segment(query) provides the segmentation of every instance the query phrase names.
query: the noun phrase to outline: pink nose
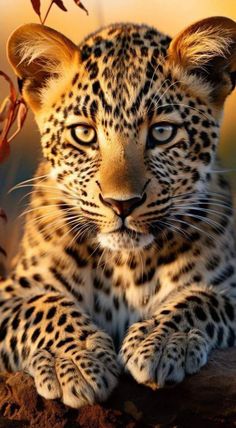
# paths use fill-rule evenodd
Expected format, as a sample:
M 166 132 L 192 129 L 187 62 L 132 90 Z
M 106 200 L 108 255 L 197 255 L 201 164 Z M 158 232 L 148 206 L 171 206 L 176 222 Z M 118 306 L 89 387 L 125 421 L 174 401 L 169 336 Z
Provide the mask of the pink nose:
M 132 211 L 139 206 L 143 204 L 146 199 L 146 194 L 145 194 L 141 197 L 136 197 L 125 200 L 118 200 L 110 198 L 103 198 L 101 194 L 98 196 L 100 197 L 100 201 L 105 205 L 110 207 L 116 214 L 123 218 L 124 218 L 131 214 Z

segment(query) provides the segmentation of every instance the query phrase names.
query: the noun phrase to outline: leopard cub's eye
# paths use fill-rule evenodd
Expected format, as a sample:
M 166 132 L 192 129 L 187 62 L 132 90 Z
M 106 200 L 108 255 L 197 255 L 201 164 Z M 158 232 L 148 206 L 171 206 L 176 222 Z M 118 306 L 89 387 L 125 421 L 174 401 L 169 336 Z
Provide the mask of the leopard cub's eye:
M 147 148 L 151 149 L 158 145 L 165 144 L 171 141 L 175 136 L 177 132 L 177 126 L 178 125 L 165 122 L 162 122 L 154 124 L 150 127 L 148 134 L 147 143 Z
M 96 132 L 94 128 L 86 124 L 78 124 L 70 127 L 70 130 L 72 138 L 78 143 L 82 145 L 88 145 L 93 143 L 96 142 L 97 136 Z

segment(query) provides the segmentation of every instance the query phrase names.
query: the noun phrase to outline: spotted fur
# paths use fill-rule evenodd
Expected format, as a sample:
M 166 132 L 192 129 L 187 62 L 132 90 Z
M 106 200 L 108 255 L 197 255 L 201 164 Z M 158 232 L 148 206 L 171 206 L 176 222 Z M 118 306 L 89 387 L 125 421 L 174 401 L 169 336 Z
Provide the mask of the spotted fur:
M 9 41 L 9 57 L 17 74 L 23 81 L 23 94 L 33 109 L 40 130 L 44 158 L 33 181 L 33 191 L 26 219 L 25 231 L 14 270 L 9 279 L 1 283 L 1 312 L 0 345 L 1 368 L 7 370 L 26 370 L 34 377 L 38 392 L 46 398 L 61 398 L 66 404 L 75 407 L 105 399 L 116 384 L 121 365 L 139 382 L 154 387 L 182 381 L 186 374 L 196 373 L 205 363 L 212 348 L 235 346 L 235 307 L 236 287 L 234 230 L 230 190 L 218 164 L 216 153 L 223 99 L 232 89 L 235 76 L 231 51 L 235 44 L 235 23 L 225 18 L 211 18 L 187 30 L 170 44 L 170 38 L 145 25 L 126 24 L 112 25 L 89 36 L 77 48 L 63 36 L 46 27 L 34 25 L 22 27 L 15 32 Z M 147 146 L 148 130 L 152 124 L 160 121 L 176 123 L 177 131 L 172 141 L 165 145 Z M 75 145 L 70 133 L 71 126 L 82 121 L 95 127 L 98 139 L 89 146 Z M 210 55 L 197 46 L 198 42 L 213 49 Z M 132 200 L 132 211 L 117 212 L 121 203 L 125 210 Z M 211 40 L 207 40 L 207 24 L 210 29 Z M 199 38 L 193 37 L 199 27 Z M 192 49 L 195 61 L 190 62 Z M 106 201 L 116 201 L 116 205 Z

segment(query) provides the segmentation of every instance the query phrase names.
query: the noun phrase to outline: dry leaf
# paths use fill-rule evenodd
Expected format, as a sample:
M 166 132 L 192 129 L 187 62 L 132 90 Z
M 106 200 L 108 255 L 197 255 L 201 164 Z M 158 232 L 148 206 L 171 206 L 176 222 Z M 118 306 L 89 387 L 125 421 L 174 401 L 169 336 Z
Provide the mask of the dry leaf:
M 10 87 L 10 94 L 9 96 L 12 101 L 15 102 L 17 97 L 17 93 L 15 89 L 14 85 L 12 81 L 7 74 L 2 71 L 0 71 L 0 76 L 2 76 L 8 83 Z
M 14 122 L 16 118 L 17 120 L 17 128 L 15 132 L 8 138 L 8 143 L 10 143 L 16 136 L 20 131 L 22 128 L 25 121 L 27 115 L 28 109 L 23 99 L 20 99 L 15 107 L 15 113 Z
M 9 157 L 10 151 L 10 147 L 6 139 L 0 139 L 0 163 L 7 159 L 8 155 Z
M 74 1 L 78 7 L 79 7 L 86 12 L 87 15 L 89 15 L 88 11 L 85 6 L 84 6 L 80 0 L 74 0 Z
M 10 87 L 10 92 L 9 96 L 5 98 L 0 107 L 0 163 L 7 158 L 10 152 L 10 146 L 9 144 L 20 131 L 24 123 L 27 113 L 27 108 L 25 103 L 22 98 L 18 99 L 16 90 L 12 81 L 4 72 L 0 71 L 0 75 L 7 81 Z M 9 133 L 17 118 L 17 128 L 15 132 L 9 137 Z
M 3 100 L 3 101 L 0 107 L 0 122 L 1 122 L 5 121 L 7 117 L 12 106 L 12 102 L 9 96 Z
M 39 17 L 40 18 L 40 22 L 44 25 L 50 12 L 53 5 L 54 4 L 60 8 L 62 10 L 66 12 L 67 10 L 63 2 L 65 0 L 51 0 L 51 3 L 50 3 L 45 15 L 43 19 L 41 17 L 40 6 L 41 8 L 41 0 L 31 0 L 31 3 L 34 10 Z M 75 4 L 81 9 L 86 12 L 87 16 L 89 14 L 87 9 L 84 5 L 80 0 L 74 0 Z
M 21 129 L 25 121 L 27 114 L 28 109 L 27 109 L 26 105 L 23 100 L 22 100 L 20 104 L 19 105 L 17 116 L 17 124 L 19 129 Z
M 34 10 L 39 17 L 41 22 L 41 14 L 40 9 L 41 5 L 40 0 L 31 0 L 31 3 Z
M 53 4 L 54 2 L 61 10 L 66 11 L 67 11 L 66 7 L 64 5 L 62 0 L 53 0 Z

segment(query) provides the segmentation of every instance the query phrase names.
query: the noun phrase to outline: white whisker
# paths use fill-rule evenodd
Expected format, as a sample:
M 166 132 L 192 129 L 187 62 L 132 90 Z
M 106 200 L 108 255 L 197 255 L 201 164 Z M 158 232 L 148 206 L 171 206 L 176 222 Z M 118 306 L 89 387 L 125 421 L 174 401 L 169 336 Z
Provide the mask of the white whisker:
M 169 216 L 169 219 L 170 217 L 171 221 L 175 221 L 175 222 L 184 224 L 191 228 L 191 227 L 196 230 L 200 232 L 200 233 L 205 235 L 215 241 L 217 241 L 216 237 L 215 237 L 204 230 L 191 223 L 189 223 L 183 220 L 177 219 L 173 216 Z
M 188 211 L 185 211 L 185 209 L 193 211 L 199 211 L 203 213 L 205 212 L 208 213 L 217 214 L 215 215 L 222 216 L 228 218 L 230 217 L 231 213 L 229 214 L 223 213 L 223 212 L 210 209 L 206 208 L 198 208 L 200 207 L 194 208 L 194 204 L 190 205 L 174 205 L 173 208 L 170 208 L 170 211 L 174 211 L 177 213 L 186 214 L 184 213 L 188 214 Z M 178 209 L 178 211 L 175 210 Z
M 194 218 L 198 220 L 201 220 L 201 222 L 207 224 L 212 227 L 214 227 L 221 231 L 223 231 L 226 229 L 217 222 L 212 219 L 203 217 L 204 216 L 192 214 L 186 213 L 184 213 L 184 217 L 189 217 Z M 180 213 L 178 211 L 174 211 L 173 209 L 172 213 L 179 215 Z

